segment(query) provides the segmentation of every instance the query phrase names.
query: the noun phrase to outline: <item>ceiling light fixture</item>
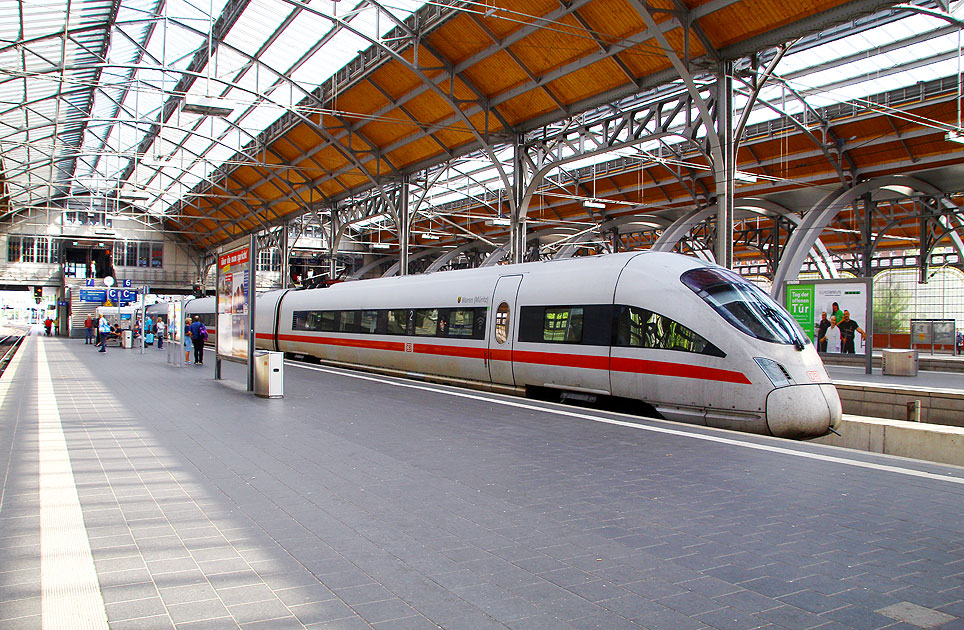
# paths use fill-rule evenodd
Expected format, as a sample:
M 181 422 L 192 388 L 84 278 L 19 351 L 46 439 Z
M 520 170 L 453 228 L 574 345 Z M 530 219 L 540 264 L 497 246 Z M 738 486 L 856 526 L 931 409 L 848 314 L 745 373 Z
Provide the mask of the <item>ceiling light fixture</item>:
M 215 100 L 207 98 L 201 98 L 189 101 L 187 96 L 182 104 L 181 109 L 183 113 L 195 114 L 204 116 L 223 117 L 229 116 L 234 112 L 233 108 L 226 107 L 218 104 Z
M 583 200 L 583 206 L 587 208 L 600 209 L 604 209 L 606 208 L 605 204 L 597 200 Z
M 956 130 L 948 131 L 945 136 L 945 140 L 957 143 L 964 144 L 964 130 L 958 129 Z

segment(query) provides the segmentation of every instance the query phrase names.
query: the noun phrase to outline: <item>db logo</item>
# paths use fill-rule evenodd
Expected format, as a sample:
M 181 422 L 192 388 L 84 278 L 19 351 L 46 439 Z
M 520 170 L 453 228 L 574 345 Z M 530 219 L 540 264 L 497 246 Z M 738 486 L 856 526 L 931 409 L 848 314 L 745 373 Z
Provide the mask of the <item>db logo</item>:
M 821 374 L 817 371 L 808 371 L 808 377 L 811 382 L 821 382 L 823 379 Z
M 405 346 L 405 352 L 413 352 L 413 344 L 411 343 L 406 343 Z

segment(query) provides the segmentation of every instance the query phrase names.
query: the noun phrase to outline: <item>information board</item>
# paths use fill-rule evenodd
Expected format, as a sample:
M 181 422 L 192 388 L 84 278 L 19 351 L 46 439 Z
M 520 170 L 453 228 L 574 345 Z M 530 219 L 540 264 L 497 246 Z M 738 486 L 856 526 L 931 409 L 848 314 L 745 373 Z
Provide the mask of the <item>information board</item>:
M 249 247 L 244 247 L 221 254 L 218 259 L 217 316 L 217 353 L 222 358 L 246 361 L 248 357 L 248 335 L 249 327 L 248 294 L 250 288 Z

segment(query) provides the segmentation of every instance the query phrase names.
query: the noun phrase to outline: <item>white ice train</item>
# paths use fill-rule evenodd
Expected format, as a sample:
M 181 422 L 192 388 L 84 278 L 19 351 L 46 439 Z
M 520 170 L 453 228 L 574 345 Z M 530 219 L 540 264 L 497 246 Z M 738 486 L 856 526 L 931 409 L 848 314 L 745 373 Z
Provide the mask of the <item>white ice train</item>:
M 816 350 L 788 313 L 761 290 L 734 273 L 691 257 L 657 252 L 636 252 L 344 283 L 321 289 L 272 291 L 259 296 L 256 307 L 257 347 L 351 364 L 486 383 L 525 387 L 528 392 L 556 391 L 563 398 L 615 397 L 640 401 L 666 419 L 792 438 L 823 436 L 842 417 L 840 400 Z M 213 298 L 191 301 L 185 313 L 200 313 L 212 329 Z

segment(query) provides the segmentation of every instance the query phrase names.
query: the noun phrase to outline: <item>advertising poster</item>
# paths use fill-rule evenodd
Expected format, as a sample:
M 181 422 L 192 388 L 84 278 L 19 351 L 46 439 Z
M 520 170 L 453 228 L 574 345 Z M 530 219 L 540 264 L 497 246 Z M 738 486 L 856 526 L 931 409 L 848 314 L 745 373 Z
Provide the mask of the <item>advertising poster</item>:
M 869 291 L 867 283 L 858 280 L 851 282 L 842 280 L 824 282 L 789 284 L 786 288 L 786 307 L 821 352 L 862 354 L 866 353 L 868 340 L 866 338 L 869 313 L 867 308 Z
M 248 298 L 249 284 L 249 247 L 239 249 L 224 253 L 219 256 L 219 278 L 217 290 L 217 352 L 222 358 L 242 360 L 247 360 L 248 348 L 247 334 L 249 327 Z
M 168 303 L 168 312 L 167 316 L 168 328 L 168 338 L 179 344 L 182 340 L 183 335 L 182 304 L 180 301 Z

